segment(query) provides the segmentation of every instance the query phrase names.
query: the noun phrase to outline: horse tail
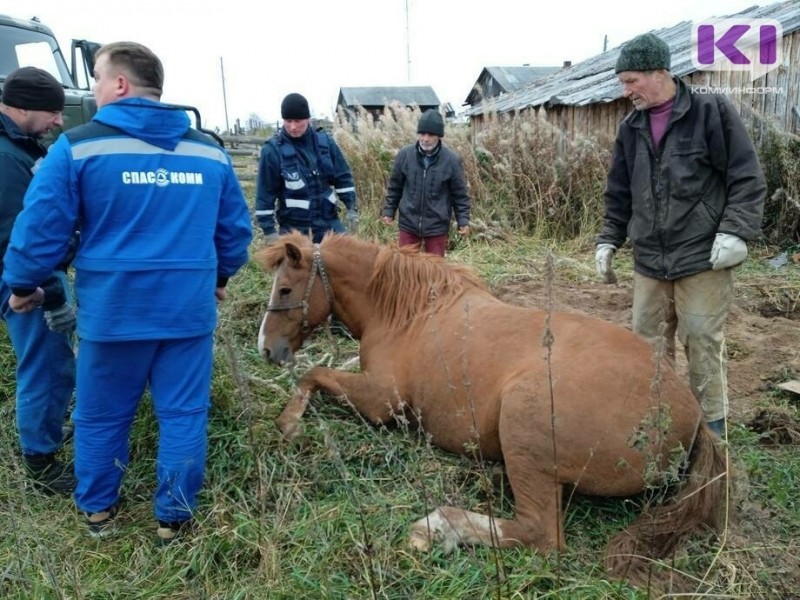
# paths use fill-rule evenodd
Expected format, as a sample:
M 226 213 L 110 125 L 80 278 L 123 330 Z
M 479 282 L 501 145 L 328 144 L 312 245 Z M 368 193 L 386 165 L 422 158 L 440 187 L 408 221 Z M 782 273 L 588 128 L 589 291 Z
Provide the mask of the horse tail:
M 727 457 L 719 445 L 719 440 L 703 421 L 699 427 L 690 458 L 689 470 L 675 495 L 663 505 L 648 509 L 627 528 L 612 539 L 606 549 L 605 566 L 609 573 L 616 577 L 625 578 L 635 584 L 648 581 L 652 560 L 669 556 L 684 537 L 705 525 L 719 532 L 729 476 Z

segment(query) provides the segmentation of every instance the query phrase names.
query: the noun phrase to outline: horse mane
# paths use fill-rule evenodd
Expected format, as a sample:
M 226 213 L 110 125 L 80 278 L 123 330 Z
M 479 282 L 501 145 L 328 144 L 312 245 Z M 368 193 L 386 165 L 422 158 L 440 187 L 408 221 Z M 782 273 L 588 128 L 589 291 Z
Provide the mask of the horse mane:
M 327 233 L 322 241 L 325 246 L 331 244 L 356 253 L 363 252 L 368 245 L 378 250 L 367 289 L 367 294 L 388 329 L 394 331 L 420 323 L 427 317 L 450 306 L 468 289 L 488 290 L 486 285 L 469 267 L 452 263 L 439 256 L 419 252 L 417 247 L 399 247 L 395 244 L 384 246 L 362 241 L 344 234 Z M 312 247 L 310 236 L 294 231 L 280 236 L 278 241 L 256 253 L 255 258 L 267 272 L 274 273 L 286 258 L 286 246 L 291 243 L 301 249 Z
M 475 273 L 466 266 L 452 263 L 439 256 L 419 252 L 416 247 L 399 247 L 393 244 L 379 249 L 368 288 L 368 293 L 385 324 L 391 330 L 412 327 L 431 315 L 450 306 L 468 289 L 488 290 L 486 286 Z

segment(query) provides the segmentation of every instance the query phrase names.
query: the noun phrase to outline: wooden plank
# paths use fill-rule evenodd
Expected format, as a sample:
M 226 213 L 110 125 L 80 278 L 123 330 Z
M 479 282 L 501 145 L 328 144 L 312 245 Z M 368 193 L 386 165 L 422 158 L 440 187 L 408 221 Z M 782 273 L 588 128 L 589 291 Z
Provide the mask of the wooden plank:
M 791 380 L 777 385 L 778 388 L 796 394 L 800 395 L 800 381 L 796 380 Z
M 226 144 L 231 143 L 248 144 L 261 145 L 269 139 L 269 136 L 256 136 L 234 135 L 222 135 L 221 137 Z

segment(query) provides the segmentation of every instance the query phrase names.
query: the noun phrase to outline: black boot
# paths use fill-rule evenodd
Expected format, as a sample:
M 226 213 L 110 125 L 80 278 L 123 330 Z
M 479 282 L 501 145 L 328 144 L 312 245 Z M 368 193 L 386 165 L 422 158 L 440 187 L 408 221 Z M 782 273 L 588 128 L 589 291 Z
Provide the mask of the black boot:
M 52 495 L 56 494 L 68 496 L 73 492 L 76 486 L 76 480 L 71 467 L 55 459 L 54 453 L 49 454 L 27 455 L 23 456 L 27 471 L 34 481 L 34 487 L 46 495 Z

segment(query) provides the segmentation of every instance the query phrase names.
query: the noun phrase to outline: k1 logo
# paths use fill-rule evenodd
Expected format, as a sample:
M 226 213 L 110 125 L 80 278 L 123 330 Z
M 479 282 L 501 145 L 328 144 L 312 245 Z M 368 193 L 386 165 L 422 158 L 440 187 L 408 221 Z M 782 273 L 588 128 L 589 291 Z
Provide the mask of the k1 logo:
M 695 69 L 709 71 L 751 71 L 754 79 L 759 77 L 780 66 L 783 33 L 781 23 L 773 19 L 743 19 L 730 18 L 703 22 L 692 23 L 692 61 Z

